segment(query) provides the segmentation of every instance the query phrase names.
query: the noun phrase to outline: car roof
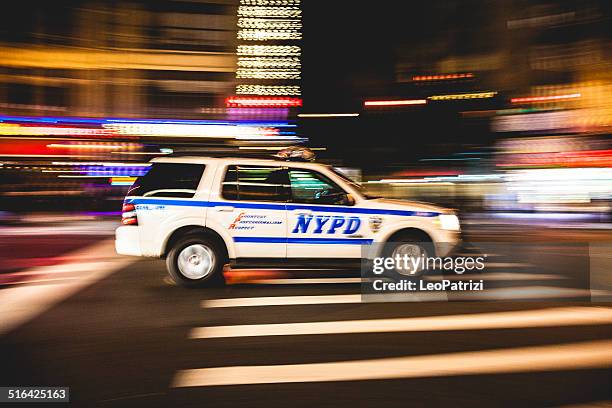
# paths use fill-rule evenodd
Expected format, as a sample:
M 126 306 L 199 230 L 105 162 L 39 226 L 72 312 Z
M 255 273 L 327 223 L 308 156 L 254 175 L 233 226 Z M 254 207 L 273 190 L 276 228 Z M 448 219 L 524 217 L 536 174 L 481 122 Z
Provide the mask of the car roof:
M 193 156 L 182 156 L 180 157 L 160 157 L 152 159 L 151 162 L 156 163 L 183 163 L 206 164 L 214 163 L 220 165 L 271 165 L 304 168 L 315 168 L 328 167 L 322 163 L 308 162 L 289 161 L 273 159 L 259 159 L 240 157 L 225 157 L 221 158 L 217 157 Z

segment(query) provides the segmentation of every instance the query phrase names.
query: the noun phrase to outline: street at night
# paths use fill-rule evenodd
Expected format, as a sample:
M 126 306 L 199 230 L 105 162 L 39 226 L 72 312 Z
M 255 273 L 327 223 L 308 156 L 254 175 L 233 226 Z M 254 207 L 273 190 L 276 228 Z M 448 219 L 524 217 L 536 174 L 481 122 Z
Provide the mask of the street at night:
M 594 403 L 610 399 L 610 379 L 612 313 L 588 291 L 567 283 L 576 277 L 568 263 L 569 253 L 555 264 L 550 260 L 559 254 L 540 254 L 539 261 L 550 266 L 550 273 L 528 273 L 526 263 L 500 258 L 497 266 L 479 275 L 496 289 L 507 288 L 494 296 L 508 301 L 490 299 L 470 302 L 447 301 L 444 293 L 422 301 L 361 303 L 355 272 L 301 271 L 301 278 L 285 279 L 281 270 L 231 271 L 234 283 L 222 288 L 190 291 L 173 285 L 166 277 L 163 262 L 116 256 L 107 235 L 100 234 L 98 241 L 85 248 L 88 258 L 82 258 L 83 247 L 69 253 L 60 265 L 31 267 L 43 274 L 14 285 L 4 285 L 0 292 L 3 310 L 2 339 L 2 384 L 71 384 L 71 403 L 80 406 L 201 406 L 203 400 L 207 406 L 283 406 L 289 398 L 298 405 L 355 406 L 383 404 L 391 406 L 425 405 L 483 406 L 552 406 Z M 32 315 L 22 315 L 18 307 L 37 309 Z M 72 235 L 76 225 L 66 225 Z M 18 301 L 7 309 L 9 300 Z M 61 234 L 56 245 L 62 247 Z
M 452 0 L 355 2 L 303 0 L 22 0 L 5 9 L 0 30 L 0 406 L 147 407 L 612 407 L 612 23 L 612 2 L 601 0 Z

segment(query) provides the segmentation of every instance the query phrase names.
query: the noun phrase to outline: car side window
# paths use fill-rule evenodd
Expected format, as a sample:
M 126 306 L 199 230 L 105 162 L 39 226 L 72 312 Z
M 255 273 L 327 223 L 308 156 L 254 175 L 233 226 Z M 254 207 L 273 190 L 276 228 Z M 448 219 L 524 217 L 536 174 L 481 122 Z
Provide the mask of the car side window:
M 346 192 L 334 182 L 322 174 L 315 171 L 304 169 L 289 169 L 289 175 L 291 190 L 292 201 L 298 203 L 336 205 L 350 205 L 350 201 Z
M 289 184 L 286 168 L 275 166 L 228 166 L 224 180 L 222 184 L 222 197 L 227 200 L 248 201 L 260 201 L 287 202 L 289 198 Z
M 127 195 L 149 197 L 165 197 L 192 198 L 195 194 L 201 178 L 204 171 L 205 165 L 201 164 L 177 163 L 154 163 L 146 175 L 139 177 L 129 189 Z

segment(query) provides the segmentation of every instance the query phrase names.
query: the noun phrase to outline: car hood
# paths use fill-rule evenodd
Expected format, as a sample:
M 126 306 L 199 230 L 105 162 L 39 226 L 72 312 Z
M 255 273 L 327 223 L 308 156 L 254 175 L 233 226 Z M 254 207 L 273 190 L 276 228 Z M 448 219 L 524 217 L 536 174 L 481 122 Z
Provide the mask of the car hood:
M 404 200 L 379 198 L 379 199 L 364 200 L 360 205 L 366 208 L 396 210 L 404 210 L 430 212 L 449 213 L 453 211 L 450 209 L 423 202 Z

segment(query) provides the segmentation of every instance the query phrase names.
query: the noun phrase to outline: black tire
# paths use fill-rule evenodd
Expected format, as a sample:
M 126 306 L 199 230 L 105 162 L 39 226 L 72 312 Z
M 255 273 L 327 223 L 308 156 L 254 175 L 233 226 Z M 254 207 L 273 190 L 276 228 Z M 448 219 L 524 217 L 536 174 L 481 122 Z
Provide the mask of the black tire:
M 396 249 L 405 244 L 418 246 L 424 254 L 424 258 L 435 256 L 435 248 L 433 244 L 429 239 L 419 235 L 407 233 L 393 238 L 393 239 L 385 243 L 383 250 L 384 257 L 393 257 Z M 395 269 L 391 272 L 408 277 L 417 278 L 424 275 L 429 271 L 424 268 L 414 273 L 409 273 Z
M 173 245 L 166 258 L 166 266 L 169 274 L 175 283 L 181 286 L 191 288 L 220 286 L 225 283 L 223 275 L 223 268 L 227 260 L 227 256 L 221 244 L 216 239 L 203 235 L 187 235 L 179 240 Z M 179 262 L 179 257 L 184 250 L 189 247 L 194 248 L 198 248 L 203 247 L 212 254 L 212 260 L 209 272 L 201 277 L 188 276 L 185 271 L 182 271 Z

